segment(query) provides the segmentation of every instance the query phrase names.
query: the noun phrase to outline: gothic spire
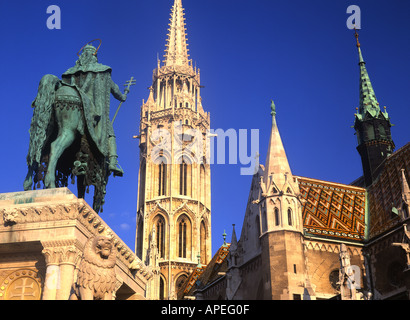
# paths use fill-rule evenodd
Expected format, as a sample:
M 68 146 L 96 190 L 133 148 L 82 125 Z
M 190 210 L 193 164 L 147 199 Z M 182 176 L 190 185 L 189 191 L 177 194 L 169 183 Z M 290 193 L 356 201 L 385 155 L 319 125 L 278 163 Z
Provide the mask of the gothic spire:
M 230 249 L 231 251 L 235 251 L 237 248 L 237 238 L 235 230 L 235 224 L 232 225 L 233 227 L 231 239 L 231 244 Z
M 356 44 L 358 50 L 360 73 L 360 79 L 359 83 L 360 91 L 359 106 L 358 111 L 355 115 L 354 129 L 355 129 L 358 141 L 358 145 L 357 149 L 362 159 L 362 163 L 364 176 L 364 180 L 366 187 L 371 185 L 378 176 L 382 168 L 381 165 L 384 161 L 394 150 L 394 143 L 391 136 L 391 125 L 387 110 L 381 111 L 367 71 L 361 50 L 357 30 L 355 30 Z
M 360 71 L 360 93 L 359 110 L 359 114 L 364 116 L 368 111 L 372 117 L 377 117 L 380 112 L 380 108 L 366 68 L 365 64 L 366 64 L 363 58 L 361 50 L 361 46 L 359 42 L 359 36 L 355 28 L 356 45 L 358 50 Z
M 188 46 L 187 41 L 185 24 L 184 11 L 181 0 L 174 0 L 174 4 L 171 10 L 171 15 L 168 32 L 168 36 L 166 46 L 164 58 L 165 58 L 164 62 L 165 66 L 185 66 L 189 64 L 189 56 L 187 46 Z
M 278 188 L 283 188 L 286 182 L 290 180 L 292 174 L 281 138 L 276 121 L 276 109 L 275 105 L 273 101 L 271 101 L 271 107 L 272 123 L 270 139 L 267 154 L 265 165 L 265 179 L 268 179 L 269 176 L 273 176 L 273 179 Z

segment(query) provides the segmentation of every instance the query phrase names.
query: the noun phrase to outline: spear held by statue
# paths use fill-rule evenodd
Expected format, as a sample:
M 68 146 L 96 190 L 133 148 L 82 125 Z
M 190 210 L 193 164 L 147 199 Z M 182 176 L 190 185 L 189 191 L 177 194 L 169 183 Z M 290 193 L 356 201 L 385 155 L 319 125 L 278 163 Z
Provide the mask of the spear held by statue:
M 126 95 L 128 94 L 130 90 L 129 89 L 131 85 L 135 85 L 136 81 L 132 76 L 130 79 L 131 80 L 125 81 L 127 82 L 123 85 L 125 86 L 124 93 Z M 121 102 L 118 107 L 111 122 L 113 124 L 121 107 L 123 102 Z

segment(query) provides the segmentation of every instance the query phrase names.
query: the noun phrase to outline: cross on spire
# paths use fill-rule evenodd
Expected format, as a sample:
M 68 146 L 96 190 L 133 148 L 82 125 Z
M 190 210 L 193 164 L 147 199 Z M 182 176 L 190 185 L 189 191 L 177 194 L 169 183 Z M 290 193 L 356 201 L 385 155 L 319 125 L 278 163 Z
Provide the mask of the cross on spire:
M 359 36 L 359 35 L 357 31 L 356 26 L 354 26 L 355 33 L 355 37 L 357 42 L 356 45 L 359 49 L 360 46 L 359 39 L 358 40 Z

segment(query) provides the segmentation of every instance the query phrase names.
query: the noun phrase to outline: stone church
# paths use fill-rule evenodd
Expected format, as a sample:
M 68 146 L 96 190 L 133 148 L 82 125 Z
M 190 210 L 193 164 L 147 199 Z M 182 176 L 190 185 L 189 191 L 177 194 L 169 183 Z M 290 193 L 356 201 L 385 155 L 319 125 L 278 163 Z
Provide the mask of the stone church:
M 355 300 L 409 299 L 410 235 L 408 230 L 410 191 L 410 144 L 396 150 L 392 139 L 390 117 L 386 110 L 381 110 L 369 77 L 356 31 L 360 79 L 359 106 L 355 114 L 354 127 L 358 140 L 357 149 L 363 165 L 363 175 L 349 185 L 293 175 L 282 141 L 276 116 L 283 109 L 272 102 L 266 113 L 266 121 L 271 121 L 271 130 L 265 163 L 259 166 L 252 179 L 241 232 L 238 237 L 234 225 L 230 242 L 225 241 L 213 256 L 211 250 L 211 177 L 208 146 L 211 115 L 204 110 L 201 97 L 200 71 L 189 59 L 184 11 L 181 0 L 173 0 L 164 60 L 156 63 L 147 100 L 141 106 L 139 138 L 140 154 L 135 251 L 130 249 L 83 199 L 75 197 L 67 188 L 37 190 L 0 194 L 0 300 L 134 299 L 225 300 L 318 300 L 322 299 Z
M 225 241 L 208 264 L 199 263 L 177 294 L 179 299 L 215 300 L 269 299 L 280 300 L 317 300 L 321 299 L 364 300 L 409 299 L 410 279 L 409 269 L 410 265 L 410 233 L 406 230 L 409 218 L 410 144 L 394 151 L 395 145 L 392 138 L 390 118 L 385 108 L 381 110 L 371 83 L 362 54 L 357 32 L 355 32 L 358 54 L 360 82 L 359 102 L 354 121 L 354 128 L 358 141 L 357 149 L 362 161 L 363 175 L 349 185 L 293 175 L 283 146 L 276 119 L 276 106 L 271 102 L 271 132 L 265 164 L 260 166 L 252 180 L 241 233 L 239 240 L 233 227 L 231 243 Z

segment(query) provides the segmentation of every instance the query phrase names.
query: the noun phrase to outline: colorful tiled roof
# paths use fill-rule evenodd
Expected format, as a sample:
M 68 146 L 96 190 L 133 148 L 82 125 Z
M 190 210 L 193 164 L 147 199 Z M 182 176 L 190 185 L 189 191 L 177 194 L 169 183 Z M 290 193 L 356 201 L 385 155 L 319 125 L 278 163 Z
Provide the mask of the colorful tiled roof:
M 353 186 L 302 177 L 297 177 L 300 190 L 301 196 L 304 201 L 302 214 L 305 233 L 328 238 L 338 238 L 353 241 L 362 241 L 365 237 L 365 213 L 366 193 L 366 189 Z
M 208 265 L 199 265 L 192 273 L 189 278 L 185 287 L 178 294 L 179 298 L 183 298 L 183 296 L 187 296 L 192 295 L 194 291 L 198 286 L 203 287 L 210 283 L 214 281 L 219 277 L 221 277 L 220 272 L 227 272 L 227 263 L 226 259 L 229 253 L 230 244 L 225 244 L 220 247 Z
M 402 203 L 402 191 L 401 182 L 402 184 L 401 170 L 404 169 L 405 171 L 407 181 L 410 181 L 409 177 L 410 171 L 410 143 L 399 149 L 384 162 L 384 167 L 378 178 L 368 189 L 369 213 L 370 226 L 369 231 L 369 237 L 370 239 L 388 230 L 401 221 L 398 216 L 392 213 L 393 207 L 400 208 Z

